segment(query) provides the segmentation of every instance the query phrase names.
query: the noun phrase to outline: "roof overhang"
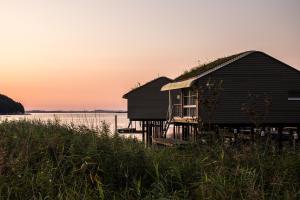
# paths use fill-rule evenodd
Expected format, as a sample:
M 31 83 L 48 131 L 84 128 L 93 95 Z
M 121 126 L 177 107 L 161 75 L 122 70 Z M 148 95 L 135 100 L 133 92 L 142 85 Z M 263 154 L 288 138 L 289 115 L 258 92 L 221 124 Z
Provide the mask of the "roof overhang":
M 176 90 L 174 89 L 188 88 L 192 86 L 194 82 L 194 81 L 198 79 L 198 77 L 195 77 L 187 80 L 175 82 L 169 83 L 165 85 L 161 88 L 161 91 Z

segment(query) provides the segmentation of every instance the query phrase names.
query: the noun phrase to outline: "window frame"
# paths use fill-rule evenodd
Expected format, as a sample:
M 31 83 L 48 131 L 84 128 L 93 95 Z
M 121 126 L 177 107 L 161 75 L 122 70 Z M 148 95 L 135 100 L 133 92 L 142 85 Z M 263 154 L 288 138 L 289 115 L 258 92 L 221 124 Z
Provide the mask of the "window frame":
M 183 89 L 182 92 L 182 116 L 185 117 L 197 117 L 197 92 L 192 90 L 193 89 L 187 88 L 189 89 Z

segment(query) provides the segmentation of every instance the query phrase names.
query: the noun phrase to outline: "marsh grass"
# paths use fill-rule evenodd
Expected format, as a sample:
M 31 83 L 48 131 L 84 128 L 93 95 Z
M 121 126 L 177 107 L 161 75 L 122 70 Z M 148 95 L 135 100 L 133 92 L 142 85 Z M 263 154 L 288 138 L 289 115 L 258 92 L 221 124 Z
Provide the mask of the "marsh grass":
M 5 121 L 0 124 L 0 199 L 296 199 L 300 197 L 300 155 L 287 149 L 279 155 L 266 151 L 263 145 L 234 147 L 225 146 L 217 142 L 207 145 L 195 144 L 182 148 L 147 148 L 135 139 L 125 139 L 109 133 L 109 127 L 104 122 L 98 130 L 92 130 L 84 126 L 76 127 L 69 125 L 62 125 L 58 122 L 24 121 Z

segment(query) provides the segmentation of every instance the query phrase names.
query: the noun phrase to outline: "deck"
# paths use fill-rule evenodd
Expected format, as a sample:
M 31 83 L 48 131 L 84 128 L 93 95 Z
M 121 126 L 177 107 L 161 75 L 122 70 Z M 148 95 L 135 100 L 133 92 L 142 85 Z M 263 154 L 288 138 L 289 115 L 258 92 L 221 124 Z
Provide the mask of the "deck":
M 143 134 L 143 131 L 142 130 L 138 130 L 134 128 L 122 128 L 124 129 L 119 129 L 117 130 L 119 134 Z
M 198 119 L 196 118 L 179 117 L 174 117 L 172 121 L 174 123 L 183 123 L 196 124 L 198 123 Z
M 185 141 L 176 139 L 166 138 L 152 138 L 152 143 L 154 144 L 166 146 L 170 146 L 170 147 L 174 146 L 178 146 L 190 144 L 190 142 L 189 141 Z

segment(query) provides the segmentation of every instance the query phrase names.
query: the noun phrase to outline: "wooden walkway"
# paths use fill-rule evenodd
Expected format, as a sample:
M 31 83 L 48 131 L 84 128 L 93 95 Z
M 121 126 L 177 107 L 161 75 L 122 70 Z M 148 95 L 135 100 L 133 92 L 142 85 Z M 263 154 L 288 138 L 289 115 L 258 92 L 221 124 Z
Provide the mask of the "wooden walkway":
M 176 139 L 166 138 L 152 138 L 152 143 L 154 144 L 166 146 L 170 146 L 170 147 L 174 146 L 178 146 L 190 144 L 190 142 Z
M 121 134 L 141 134 L 144 132 L 141 130 L 137 130 L 134 128 L 124 128 L 122 129 L 118 129 L 118 133 Z

